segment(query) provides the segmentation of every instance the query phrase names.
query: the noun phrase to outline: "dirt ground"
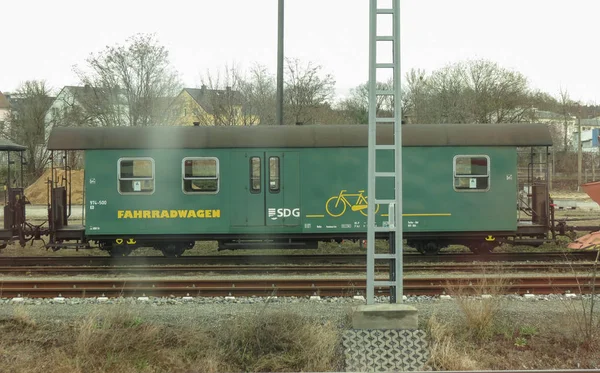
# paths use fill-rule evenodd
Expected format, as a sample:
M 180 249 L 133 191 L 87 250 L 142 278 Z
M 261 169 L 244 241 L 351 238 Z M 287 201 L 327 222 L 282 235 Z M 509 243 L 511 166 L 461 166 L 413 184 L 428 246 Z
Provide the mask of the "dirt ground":
M 92 303 L 23 305 L 7 304 L 0 308 L 0 364 L 7 372 L 198 372 L 343 371 L 343 349 L 341 345 L 341 333 L 350 326 L 352 305 L 348 303 L 295 301 L 266 304 L 259 302 L 225 302 L 216 299 L 215 302 L 168 304 L 121 302 L 117 304 L 97 304 Z M 599 329 L 597 314 L 588 329 L 580 319 L 579 300 L 569 301 L 554 299 L 530 301 L 504 299 L 492 310 L 484 300 L 476 300 L 466 308 L 458 301 L 431 300 L 411 304 L 418 309 L 420 327 L 427 332 L 431 357 L 426 370 L 519 370 L 542 369 L 596 369 L 600 368 Z
M 43 175 L 32 184 L 25 189 L 25 194 L 32 205 L 46 205 L 48 202 L 48 180 L 51 176 L 51 170 L 46 170 Z M 73 204 L 83 204 L 83 194 L 84 170 L 73 170 L 70 175 L 71 181 L 72 194 L 71 196 Z M 55 170 L 55 181 L 61 182 L 61 179 L 65 176 L 65 172 L 61 170 Z M 69 193 L 69 186 L 67 186 L 67 193 Z
M 590 197 L 585 193 L 583 192 L 558 191 L 552 191 L 551 193 L 551 197 L 555 199 L 561 199 L 582 200 L 587 200 L 591 201 Z

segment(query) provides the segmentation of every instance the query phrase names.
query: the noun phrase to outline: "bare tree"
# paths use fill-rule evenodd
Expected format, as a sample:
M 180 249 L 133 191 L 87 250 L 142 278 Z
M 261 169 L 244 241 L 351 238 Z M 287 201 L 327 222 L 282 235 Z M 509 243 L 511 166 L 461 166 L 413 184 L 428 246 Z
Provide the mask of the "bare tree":
M 430 90 L 431 95 L 430 100 L 430 105 L 427 110 L 433 117 L 430 121 L 434 123 L 464 123 L 474 120 L 469 117 L 468 99 L 463 65 L 458 64 L 453 66 L 448 66 L 433 72 L 427 80 L 427 84 Z
M 559 102 L 560 114 L 563 119 L 563 151 L 568 151 L 568 135 L 569 123 L 571 118 L 570 109 L 574 104 L 574 103 L 570 98 L 568 91 L 560 88 L 559 97 Z
M 50 94 L 50 90 L 47 86 L 45 81 L 32 80 L 24 82 L 11 97 L 11 110 L 8 117 L 7 123 L 3 129 L 2 136 L 16 143 L 26 147 L 25 155 L 27 160 L 25 169 L 27 181 L 31 181 L 37 179 L 43 172 L 49 160 L 49 152 L 46 147 L 47 139 L 49 132 L 49 126 L 45 121 L 45 115 L 52 101 Z
M 350 124 L 367 124 L 369 119 L 368 117 L 369 113 L 368 92 L 368 83 L 364 83 L 352 89 L 351 88 L 349 96 L 340 102 L 339 107 L 346 115 L 347 121 Z
M 260 124 L 265 125 L 271 125 L 276 124 L 276 77 L 268 71 L 266 67 L 259 65 L 255 65 L 250 69 L 249 74 L 242 80 L 240 88 L 242 94 L 245 99 L 246 104 L 245 109 L 246 113 L 259 119 Z
M 496 123 L 519 122 L 527 116 L 529 90 L 527 80 L 521 73 L 503 68 L 496 63 L 484 60 L 467 61 L 464 67 L 467 89 L 471 96 L 470 101 L 472 105 L 471 114 L 474 120 L 479 123 Z
M 350 123 L 355 124 L 367 124 L 369 119 L 369 90 L 368 83 L 364 83 L 350 90 L 350 96 L 340 103 L 340 108 L 345 112 Z M 394 105 L 394 101 L 391 95 L 376 95 L 376 109 L 377 117 L 389 117 L 393 116 Z M 391 90 L 393 87 L 393 82 L 390 78 L 387 82 L 377 82 L 376 87 L 377 90 Z M 403 113 L 405 108 L 403 104 Z
M 530 92 L 526 78 L 521 73 L 502 68 L 495 63 L 484 60 L 478 60 L 452 64 L 433 72 L 428 77 L 422 71 L 416 70 L 407 73 L 407 85 L 406 98 L 410 115 L 415 123 L 431 122 L 436 123 L 486 123 L 517 122 L 524 121 L 527 117 L 530 106 Z
M 168 52 L 164 46 L 159 45 L 154 36 L 140 34 L 127 39 L 126 45 L 107 46 L 104 51 L 90 56 L 87 60 L 88 72 L 76 69 L 82 83 L 91 89 L 92 93 L 85 97 L 92 102 L 87 106 L 96 108 L 105 120 L 104 125 L 117 126 L 122 125 L 141 126 L 167 124 L 169 118 L 165 116 L 172 112 L 170 106 L 174 97 L 181 89 L 181 84 L 177 73 L 170 65 Z
M 428 121 L 428 106 L 430 106 L 428 102 L 432 96 L 429 91 L 429 87 L 427 84 L 427 76 L 425 71 L 420 69 L 411 69 L 406 75 L 406 82 L 403 88 L 403 113 L 407 113 L 408 122 L 423 123 Z
M 299 59 L 286 59 L 286 72 L 285 89 L 284 94 L 286 106 L 284 114 L 287 123 L 313 123 L 315 119 L 314 114 L 314 110 L 327 103 L 333 98 L 335 85 L 334 77 L 330 74 L 322 74 L 322 66 L 313 64 L 312 61 L 303 66 Z
M 202 88 L 196 93 L 194 98 L 201 107 L 193 107 L 194 115 L 202 125 L 207 125 L 227 126 L 238 125 L 254 125 L 259 123 L 259 117 L 253 113 L 252 104 L 244 93 L 251 88 L 244 75 L 236 66 L 232 66 L 226 65 L 223 72 L 219 71 L 212 73 L 209 71 L 201 77 Z

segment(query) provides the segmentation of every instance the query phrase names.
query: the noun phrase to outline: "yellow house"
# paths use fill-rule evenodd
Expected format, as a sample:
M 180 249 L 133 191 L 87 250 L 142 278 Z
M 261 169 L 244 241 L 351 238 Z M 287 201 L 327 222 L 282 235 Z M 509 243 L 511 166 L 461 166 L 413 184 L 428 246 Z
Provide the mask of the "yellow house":
M 200 88 L 184 88 L 174 101 L 173 106 L 175 120 L 174 125 L 220 125 L 224 126 L 237 125 L 255 125 L 259 123 L 259 117 L 244 112 L 244 102 L 242 94 L 238 91 L 232 90 L 229 86 L 224 90 L 217 90 L 207 89 L 204 85 Z

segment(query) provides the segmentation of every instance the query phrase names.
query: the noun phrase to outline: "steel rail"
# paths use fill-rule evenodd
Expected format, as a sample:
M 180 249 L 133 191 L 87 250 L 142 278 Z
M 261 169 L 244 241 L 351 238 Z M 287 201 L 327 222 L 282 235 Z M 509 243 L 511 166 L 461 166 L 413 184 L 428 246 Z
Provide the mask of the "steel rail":
M 278 279 L 191 279 L 187 280 L 141 279 L 79 280 L 75 279 L 59 280 L 45 280 L 41 279 L 0 281 L 0 297 L 6 298 L 15 297 L 40 298 L 57 297 L 89 298 L 102 296 L 109 297 L 133 297 L 148 296 L 167 297 L 188 296 L 197 297 L 238 296 L 308 296 L 312 295 L 345 297 L 365 294 L 366 282 L 365 278 L 339 278 L 299 279 L 282 278 Z M 592 290 L 594 278 L 589 276 L 517 277 L 486 277 L 484 281 L 474 278 L 444 278 L 436 277 L 424 278 L 404 277 L 404 295 L 440 295 L 458 289 L 463 293 L 479 294 L 486 289 L 495 288 L 494 292 L 501 292 L 507 294 L 548 294 L 569 292 L 576 293 L 588 293 Z M 385 286 L 377 286 L 376 295 L 389 295 L 389 289 Z
M 131 256 L 114 258 L 106 256 L 51 256 L 47 257 L 31 256 L 0 257 L 0 267 L 19 266 L 78 265 L 96 266 L 121 265 L 178 265 L 201 264 L 300 264 L 321 263 L 362 264 L 366 262 L 366 254 L 318 254 L 314 255 L 306 254 L 299 255 L 291 254 L 289 255 L 224 255 L 184 256 L 176 258 L 170 258 L 159 256 Z M 443 262 L 501 262 L 534 261 L 544 262 L 551 261 L 567 261 L 594 260 L 596 256 L 597 251 L 572 251 L 568 252 L 543 252 L 521 253 L 494 253 L 486 255 L 480 255 L 469 253 L 445 253 L 437 255 L 404 254 L 404 263 Z
M 186 265 L 164 266 L 134 265 L 116 266 L 22 266 L 0 267 L 0 274 L 112 274 L 118 273 L 141 274 L 145 275 L 158 274 L 216 273 L 235 274 L 267 274 L 296 273 L 300 274 L 319 273 L 362 273 L 366 271 L 365 265 L 233 265 Z M 590 271 L 594 269 L 594 262 L 556 263 L 547 262 L 543 263 L 512 263 L 500 265 L 493 263 L 428 264 L 404 264 L 404 272 L 440 272 L 444 273 L 453 272 L 483 273 L 488 272 L 496 273 L 515 272 L 575 272 Z M 379 273 L 387 273 L 390 265 L 377 265 L 375 270 Z

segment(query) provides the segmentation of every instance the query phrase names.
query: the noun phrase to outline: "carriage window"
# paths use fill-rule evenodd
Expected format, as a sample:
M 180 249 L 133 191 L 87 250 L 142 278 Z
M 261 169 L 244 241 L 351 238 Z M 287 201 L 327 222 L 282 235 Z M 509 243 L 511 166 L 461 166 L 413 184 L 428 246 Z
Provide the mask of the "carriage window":
M 219 182 L 219 171 L 218 158 L 209 157 L 211 158 L 204 157 L 202 158 L 185 158 L 183 161 L 183 182 L 184 192 L 189 193 L 214 193 L 218 192 Z
M 269 157 L 269 190 L 272 192 L 279 192 L 280 188 L 280 161 L 279 157 Z
M 478 155 L 476 156 L 456 156 L 454 159 L 454 189 L 458 191 L 485 191 L 489 190 L 489 156 Z
M 119 160 L 118 165 L 119 184 L 118 187 L 121 194 L 135 194 L 152 193 L 154 190 L 154 160 L 151 158 L 125 158 Z
M 258 157 L 250 157 L 250 184 L 251 188 L 250 189 L 252 193 L 259 193 L 261 190 L 261 159 Z

